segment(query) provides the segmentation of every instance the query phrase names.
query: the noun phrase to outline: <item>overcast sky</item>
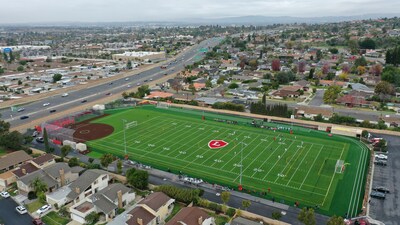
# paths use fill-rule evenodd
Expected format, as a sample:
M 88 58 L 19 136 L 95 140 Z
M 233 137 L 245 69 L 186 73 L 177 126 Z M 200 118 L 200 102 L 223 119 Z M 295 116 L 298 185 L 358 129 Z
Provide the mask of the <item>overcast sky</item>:
M 400 13 L 400 0 L 10 0 L 0 0 L 0 23 L 51 22 L 92 22 L 147 21 L 180 20 L 187 18 L 212 18 L 253 15 L 278 16 L 315 17 L 326 16 L 345 16 L 375 13 Z

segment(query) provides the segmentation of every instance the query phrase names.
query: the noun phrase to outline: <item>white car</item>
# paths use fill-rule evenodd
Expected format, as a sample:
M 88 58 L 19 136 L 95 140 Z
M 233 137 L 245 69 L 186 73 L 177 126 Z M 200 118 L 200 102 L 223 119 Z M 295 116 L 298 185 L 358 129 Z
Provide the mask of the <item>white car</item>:
M 376 153 L 375 158 L 383 160 L 387 160 L 388 158 L 388 156 L 383 154 L 377 154 Z
M 65 93 L 61 95 L 63 96 L 61 97 L 66 97 L 70 94 L 67 93 Z
M 46 102 L 48 103 L 44 103 L 43 106 L 45 107 L 50 105 L 50 103 Z
M 219 194 L 217 191 L 216 196 L 220 196 L 220 192 Z
M 4 198 L 6 198 L 10 197 L 10 194 L 8 192 L 4 191 L 2 192 L 0 192 L 0 196 Z
M 17 112 L 21 112 L 25 110 L 24 108 L 18 108 Z
M 27 212 L 26 208 L 23 206 L 17 206 L 16 209 L 17 212 L 21 214 L 26 214 Z
M 131 78 L 125 78 L 125 81 L 127 81 Z
M 45 205 L 43 206 L 36 211 L 36 213 L 40 215 L 50 210 L 51 208 L 51 206 L 49 205 Z

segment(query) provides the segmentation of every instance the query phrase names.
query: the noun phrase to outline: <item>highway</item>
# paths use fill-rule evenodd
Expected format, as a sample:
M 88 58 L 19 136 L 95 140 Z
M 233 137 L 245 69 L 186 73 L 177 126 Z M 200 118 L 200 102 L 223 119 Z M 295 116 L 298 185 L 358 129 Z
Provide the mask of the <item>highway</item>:
M 83 88 L 79 90 L 68 92 L 68 96 L 64 97 L 59 94 L 21 106 L 26 110 L 21 112 L 11 111 L 11 108 L 8 108 L 0 110 L 3 119 L 11 124 L 12 127 L 22 125 L 31 121 L 50 115 L 50 110 L 56 110 L 56 112 L 60 112 L 64 110 L 73 108 L 87 103 L 89 109 L 90 102 L 109 96 L 108 95 L 120 94 L 122 92 L 147 83 L 152 80 L 156 81 L 166 75 L 169 75 L 181 71 L 185 65 L 189 65 L 198 60 L 203 58 L 204 54 L 199 50 L 203 48 L 211 48 L 217 45 L 223 38 L 215 37 L 201 42 L 189 50 L 178 55 L 175 60 L 171 61 L 169 66 L 165 69 L 161 69 L 160 67 L 153 68 L 134 75 L 117 75 L 122 77 L 117 80 L 89 88 Z M 23 116 L 29 116 L 29 118 L 23 119 L 19 119 Z M 45 103 L 51 103 L 47 106 L 44 106 Z M 85 100 L 87 102 L 81 102 Z

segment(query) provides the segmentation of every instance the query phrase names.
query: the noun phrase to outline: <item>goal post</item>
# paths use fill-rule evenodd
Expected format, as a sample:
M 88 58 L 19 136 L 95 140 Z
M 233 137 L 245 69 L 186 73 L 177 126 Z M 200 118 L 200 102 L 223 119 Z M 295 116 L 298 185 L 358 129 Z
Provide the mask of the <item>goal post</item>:
M 138 123 L 137 121 L 132 121 L 130 122 L 126 122 L 125 125 L 125 129 L 129 129 L 130 128 L 135 127 L 139 124 Z
M 157 108 L 161 108 L 168 109 L 171 105 L 171 103 L 163 102 L 158 102 L 156 106 Z
M 335 173 L 343 173 L 345 168 L 344 165 L 344 161 L 342 160 L 337 160 L 335 167 Z

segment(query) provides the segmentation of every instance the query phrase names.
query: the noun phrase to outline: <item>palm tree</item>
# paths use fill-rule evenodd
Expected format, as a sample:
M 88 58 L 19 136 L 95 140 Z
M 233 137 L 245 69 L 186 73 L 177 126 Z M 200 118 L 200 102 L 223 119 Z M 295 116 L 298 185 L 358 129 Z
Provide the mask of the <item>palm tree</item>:
M 42 181 L 42 180 L 38 178 L 40 177 L 36 177 L 32 182 L 30 185 L 31 189 L 32 187 L 34 191 L 37 196 L 38 196 L 38 194 L 43 192 L 44 194 L 48 189 L 47 184 Z

